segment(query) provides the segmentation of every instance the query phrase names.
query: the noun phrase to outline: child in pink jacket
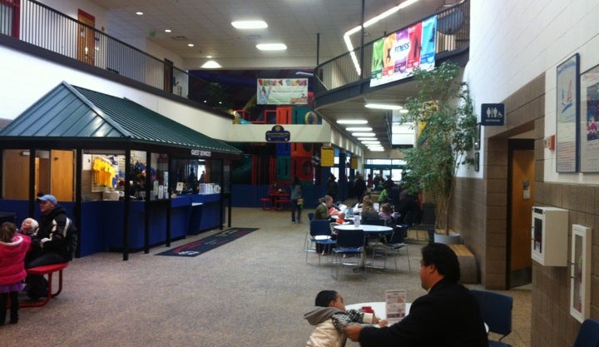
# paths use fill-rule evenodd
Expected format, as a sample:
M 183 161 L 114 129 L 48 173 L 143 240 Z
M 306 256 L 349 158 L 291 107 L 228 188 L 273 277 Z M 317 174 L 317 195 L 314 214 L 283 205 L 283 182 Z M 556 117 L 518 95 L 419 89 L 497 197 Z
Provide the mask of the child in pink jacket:
M 10 324 L 16 324 L 18 321 L 18 311 L 19 307 L 18 300 L 18 293 L 22 288 L 22 283 L 26 276 L 24 264 L 24 259 L 32 240 L 27 236 L 16 233 L 17 228 L 13 223 L 5 222 L 0 227 L 0 326 L 4 325 L 6 317 L 7 303 L 9 295 L 11 301 Z

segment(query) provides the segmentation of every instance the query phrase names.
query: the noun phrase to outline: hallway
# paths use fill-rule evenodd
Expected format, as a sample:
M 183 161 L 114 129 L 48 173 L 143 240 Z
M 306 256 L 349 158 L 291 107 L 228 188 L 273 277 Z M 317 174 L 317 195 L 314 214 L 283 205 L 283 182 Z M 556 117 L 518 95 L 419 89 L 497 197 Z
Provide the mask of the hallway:
M 408 273 L 406 261 L 399 260 L 400 271 L 369 271 L 367 281 L 362 281 L 359 276 L 343 277 L 337 283 L 330 275 L 332 267 L 324 256 L 322 266 L 318 267 L 316 255 L 310 253 L 309 264 L 305 264 L 304 242 L 308 225 L 306 210 L 303 224 L 291 224 L 289 212 L 271 212 L 253 208 L 233 208 L 233 227 L 257 227 L 261 229 L 195 258 L 153 256 L 166 248 L 162 246 L 152 248 L 150 254 L 134 253 L 126 263 L 120 253 L 102 253 L 74 260 L 65 271 L 64 291 L 44 307 L 21 309 L 19 324 L 0 327 L 2 346 L 125 346 L 241 346 L 256 347 L 304 346 L 312 329 L 302 316 L 311 309 L 316 292 L 326 289 L 338 290 L 347 303 L 382 301 L 386 289 L 407 289 L 409 302 L 424 294 L 418 277 L 419 244 L 410 244 L 412 271 Z M 530 290 L 509 290 L 508 294 L 514 296 L 513 331 L 504 341 L 518 347 L 530 346 Z M 215 233 L 208 232 L 173 243 L 172 248 Z M 44 334 L 31 334 L 31 326 L 37 326 Z M 359 346 L 351 341 L 347 346 Z

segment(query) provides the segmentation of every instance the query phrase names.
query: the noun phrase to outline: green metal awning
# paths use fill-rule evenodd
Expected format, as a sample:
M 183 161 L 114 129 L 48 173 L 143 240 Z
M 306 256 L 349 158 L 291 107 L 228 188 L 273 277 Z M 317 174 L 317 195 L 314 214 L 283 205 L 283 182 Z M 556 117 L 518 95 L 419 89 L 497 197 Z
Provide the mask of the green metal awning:
M 192 149 L 234 155 L 241 155 L 242 151 L 221 141 L 209 137 L 125 98 L 120 98 L 78 87 L 63 82 L 52 90 L 0 131 L 0 141 L 12 140 L 39 139 L 68 141 L 69 140 L 95 143 L 96 147 L 100 147 L 98 140 L 121 140 L 131 142 Z

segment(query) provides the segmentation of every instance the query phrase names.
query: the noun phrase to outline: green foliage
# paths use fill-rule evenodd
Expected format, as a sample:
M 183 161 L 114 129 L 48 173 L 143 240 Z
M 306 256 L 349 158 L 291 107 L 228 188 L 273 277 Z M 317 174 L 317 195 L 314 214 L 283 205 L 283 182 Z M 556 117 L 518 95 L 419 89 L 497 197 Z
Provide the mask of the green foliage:
M 426 195 L 431 197 L 436 204 L 437 222 L 437 227 L 449 231 L 449 218 L 450 204 L 456 175 L 461 165 L 468 165 L 473 163 L 472 152 L 476 135 L 477 118 L 475 114 L 467 83 L 460 81 L 460 69 L 457 65 L 450 63 L 443 63 L 432 71 L 416 70 L 414 76 L 419 85 L 419 94 L 415 97 L 409 98 L 405 106 L 408 111 L 402 118 L 402 122 L 413 122 L 417 125 L 424 126 L 419 136 L 415 147 L 404 151 L 408 176 L 405 187 L 411 192 L 416 192 L 423 189 Z

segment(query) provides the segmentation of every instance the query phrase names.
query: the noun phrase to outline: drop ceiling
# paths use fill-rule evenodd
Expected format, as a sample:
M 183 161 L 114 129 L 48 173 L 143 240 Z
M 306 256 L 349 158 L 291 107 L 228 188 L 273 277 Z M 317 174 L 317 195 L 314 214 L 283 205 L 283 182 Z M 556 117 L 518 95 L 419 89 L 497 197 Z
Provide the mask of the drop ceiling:
M 224 69 L 239 70 L 282 69 L 312 69 L 317 65 L 345 53 L 347 49 L 343 41 L 344 33 L 362 23 L 362 7 L 364 3 L 364 21 L 369 19 L 402 2 L 395 0 L 170 0 L 91 0 L 107 11 L 108 22 L 107 33 L 124 41 L 132 43 L 148 40 L 157 45 L 180 56 L 183 60 L 183 69 L 196 70 L 212 56 Z M 385 111 L 364 109 L 364 99 L 382 99 L 400 100 L 415 93 L 414 83 L 406 85 L 380 89 L 371 95 L 366 95 L 318 109 L 318 113 L 333 124 L 341 117 L 367 117 L 377 134 L 386 134 L 387 126 L 384 120 Z M 457 2 L 450 0 L 420 0 L 414 4 L 367 28 L 363 42 L 368 42 L 426 17 L 448 4 Z M 239 20 L 263 20 L 269 24 L 267 29 L 241 30 L 233 28 L 230 23 Z M 264 52 L 255 48 L 256 43 L 284 42 L 288 47 L 286 51 Z M 351 36 L 354 47 L 360 46 L 360 33 Z M 388 147 L 390 143 L 376 135 Z M 143 12 L 142 16 L 136 15 L 137 10 Z M 192 42 L 195 47 L 187 47 Z

